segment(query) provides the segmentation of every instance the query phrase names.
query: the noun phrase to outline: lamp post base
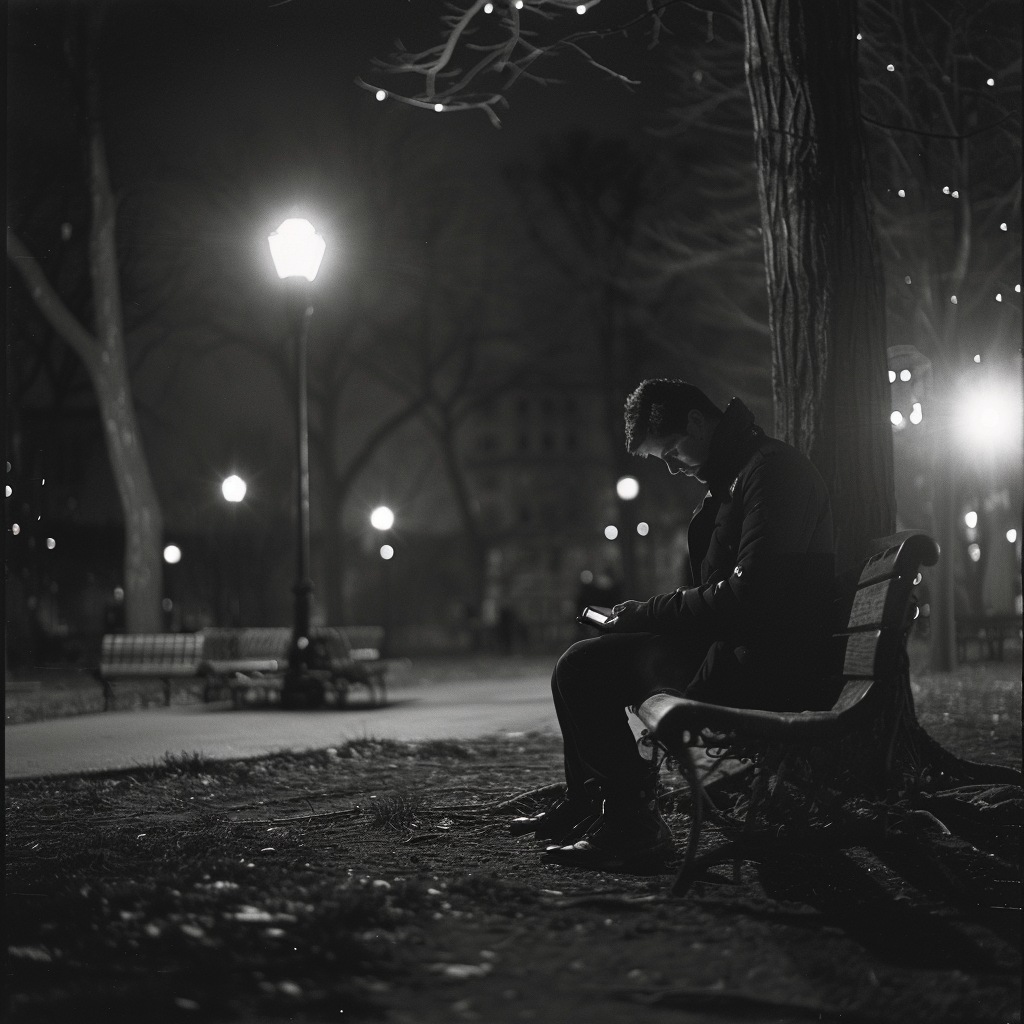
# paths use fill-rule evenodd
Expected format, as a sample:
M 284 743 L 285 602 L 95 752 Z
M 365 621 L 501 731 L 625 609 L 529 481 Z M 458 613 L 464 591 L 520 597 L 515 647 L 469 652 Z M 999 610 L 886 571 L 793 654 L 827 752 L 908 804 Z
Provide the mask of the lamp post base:
M 289 669 L 285 676 L 284 683 L 281 693 L 281 707 L 288 709 L 319 708 L 325 705 L 325 682 L 320 673 L 311 672 L 305 665 L 295 669 Z

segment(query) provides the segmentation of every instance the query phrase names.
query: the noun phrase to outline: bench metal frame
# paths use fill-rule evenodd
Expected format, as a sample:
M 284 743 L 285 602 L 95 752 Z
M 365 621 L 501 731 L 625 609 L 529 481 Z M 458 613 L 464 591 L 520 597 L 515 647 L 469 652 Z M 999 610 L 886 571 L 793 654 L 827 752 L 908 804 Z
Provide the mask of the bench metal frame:
M 691 799 L 691 826 L 683 860 L 673 891 L 681 895 L 708 866 L 732 859 L 737 873 L 744 853 L 751 854 L 780 831 L 757 828 L 795 756 L 823 765 L 842 760 L 849 754 L 876 758 L 881 750 L 881 763 L 863 763 L 857 766 L 860 785 L 877 792 L 889 785 L 896 738 L 905 714 L 913 714 L 906 641 L 917 610 L 911 589 L 920 581 L 919 567 L 937 563 L 939 546 L 924 533 L 908 532 L 874 542 L 878 550 L 855 569 L 837 579 L 836 618 L 838 629 L 833 638 L 835 674 L 822 683 L 838 694 L 829 710 L 786 713 L 731 708 L 664 694 L 653 695 L 636 710 L 652 738 L 679 766 L 689 784 Z M 719 812 L 699 777 L 690 748 L 701 746 L 722 751 L 722 757 L 737 758 L 751 765 L 743 780 L 742 816 Z M 726 835 L 726 842 L 698 859 L 697 851 L 704 819 L 710 817 Z M 876 736 L 879 727 L 887 734 Z

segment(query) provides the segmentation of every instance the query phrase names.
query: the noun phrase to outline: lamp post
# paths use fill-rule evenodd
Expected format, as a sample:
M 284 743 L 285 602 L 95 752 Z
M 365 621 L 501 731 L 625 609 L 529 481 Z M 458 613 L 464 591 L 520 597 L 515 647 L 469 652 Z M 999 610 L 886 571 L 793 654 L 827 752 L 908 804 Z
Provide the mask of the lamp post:
M 381 646 L 381 653 L 385 654 L 390 632 L 390 589 L 389 564 L 394 555 L 394 549 L 390 542 L 390 532 L 394 524 L 394 515 L 391 509 L 386 506 L 380 506 L 371 513 L 370 522 L 374 529 L 379 530 L 382 542 L 379 552 L 382 561 L 382 623 L 384 630 L 384 636 Z
M 323 685 L 310 674 L 310 611 L 312 588 L 310 577 L 308 420 L 307 348 L 309 324 L 313 311 L 309 285 L 316 278 L 327 244 L 307 220 L 290 218 L 267 238 L 278 277 L 289 282 L 291 305 L 299 317 L 296 333 L 296 421 L 298 476 L 297 493 L 297 573 L 294 589 L 293 633 L 282 696 L 282 705 L 292 707 L 320 703 L 323 697 Z
M 230 508 L 230 533 L 231 591 L 229 595 L 229 625 L 241 626 L 240 601 L 240 581 L 237 536 L 237 520 L 238 508 L 245 496 L 247 489 L 246 482 L 235 473 L 222 480 L 221 493 Z

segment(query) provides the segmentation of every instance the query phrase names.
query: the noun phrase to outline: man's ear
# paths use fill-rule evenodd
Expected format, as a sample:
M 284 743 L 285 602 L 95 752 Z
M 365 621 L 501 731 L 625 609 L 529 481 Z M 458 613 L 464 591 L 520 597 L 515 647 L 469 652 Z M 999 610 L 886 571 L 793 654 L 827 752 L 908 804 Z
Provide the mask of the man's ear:
M 696 440 L 701 440 L 705 437 L 706 421 L 704 416 L 698 409 L 691 409 L 688 414 L 687 427 L 687 433 Z

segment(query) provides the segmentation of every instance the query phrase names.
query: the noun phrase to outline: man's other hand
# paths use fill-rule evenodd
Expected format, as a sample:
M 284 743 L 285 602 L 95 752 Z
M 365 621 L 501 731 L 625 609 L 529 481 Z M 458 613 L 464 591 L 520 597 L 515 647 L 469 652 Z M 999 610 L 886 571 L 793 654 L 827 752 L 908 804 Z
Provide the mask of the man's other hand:
M 612 608 L 613 616 L 604 627 L 607 631 L 620 632 L 645 632 L 650 630 L 650 625 L 647 614 L 646 602 L 627 601 L 617 604 Z

